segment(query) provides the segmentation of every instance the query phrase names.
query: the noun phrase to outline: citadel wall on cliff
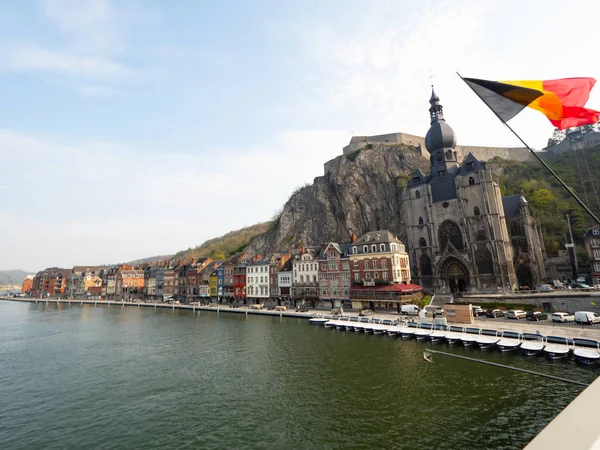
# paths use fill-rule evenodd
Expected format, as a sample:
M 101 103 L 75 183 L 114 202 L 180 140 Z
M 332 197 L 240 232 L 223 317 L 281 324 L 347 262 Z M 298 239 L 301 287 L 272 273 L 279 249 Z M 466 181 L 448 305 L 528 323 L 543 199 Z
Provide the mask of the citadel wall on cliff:
M 371 144 L 398 144 L 415 147 L 425 159 L 429 160 L 430 155 L 425 146 L 425 137 L 405 133 L 390 133 L 388 134 L 369 136 L 354 136 L 348 145 L 343 148 L 343 155 L 348 155 Z M 527 161 L 535 159 L 525 147 L 504 147 L 472 146 L 456 145 L 459 163 L 471 152 L 479 161 L 487 161 L 496 157 L 521 161 Z M 327 174 L 331 169 L 333 163 L 338 158 L 328 161 L 324 164 L 324 173 Z

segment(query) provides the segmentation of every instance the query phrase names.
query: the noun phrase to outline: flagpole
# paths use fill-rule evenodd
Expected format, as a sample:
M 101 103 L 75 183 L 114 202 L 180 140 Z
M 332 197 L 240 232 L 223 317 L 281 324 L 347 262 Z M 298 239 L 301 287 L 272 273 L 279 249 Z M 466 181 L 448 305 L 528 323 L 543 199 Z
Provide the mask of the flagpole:
M 554 177 L 587 213 L 596 223 L 600 225 L 600 220 L 596 216 L 571 189 L 540 157 L 515 131 L 510 125 L 506 122 L 484 101 L 484 103 L 505 126 L 509 129 L 530 152 Z M 479 98 L 477 93 L 464 79 L 457 71 L 456 73 Z

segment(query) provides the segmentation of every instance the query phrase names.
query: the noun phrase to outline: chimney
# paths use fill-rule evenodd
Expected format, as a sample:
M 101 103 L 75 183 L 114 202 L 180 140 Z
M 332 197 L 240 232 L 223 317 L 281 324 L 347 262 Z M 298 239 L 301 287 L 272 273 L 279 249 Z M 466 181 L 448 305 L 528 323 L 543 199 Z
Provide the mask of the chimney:
M 305 248 L 303 244 L 301 247 L 301 253 L 302 255 L 305 251 Z
M 357 237 L 355 233 L 352 233 L 350 237 L 350 241 L 351 243 L 355 243 L 357 239 Z

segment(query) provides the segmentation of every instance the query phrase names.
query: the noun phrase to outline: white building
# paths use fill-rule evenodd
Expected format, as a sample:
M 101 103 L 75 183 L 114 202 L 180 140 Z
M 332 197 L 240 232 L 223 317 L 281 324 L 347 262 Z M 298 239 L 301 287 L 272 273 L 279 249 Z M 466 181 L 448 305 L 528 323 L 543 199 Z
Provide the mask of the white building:
M 296 299 L 318 299 L 318 257 L 320 253 L 320 247 L 306 248 L 302 247 L 301 252 L 294 257 L 292 270 L 293 272 L 293 277 L 292 281 L 293 285 L 292 296 Z
M 248 264 L 246 268 L 246 296 L 249 300 L 249 302 L 262 303 L 269 298 L 269 262 L 264 260 L 260 260 L 258 261 L 253 261 Z

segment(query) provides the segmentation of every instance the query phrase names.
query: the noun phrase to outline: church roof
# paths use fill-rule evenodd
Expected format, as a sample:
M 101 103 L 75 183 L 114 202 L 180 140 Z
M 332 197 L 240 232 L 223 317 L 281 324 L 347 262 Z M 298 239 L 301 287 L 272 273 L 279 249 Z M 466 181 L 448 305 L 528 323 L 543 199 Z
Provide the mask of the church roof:
M 456 145 L 456 136 L 452 128 L 447 124 L 443 118 L 442 119 L 436 120 L 432 123 L 425 137 L 425 146 L 430 153 L 437 149 L 450 148 L 454 148 Z
M 407 186 L 415 186 L 421 184 L 423 184 L 426 180 L 426 176 L 423 171 L 422 171 L 418 168 L 413 171 L 413 172 L 410 179 L 408 181 Z
M 479 161 L 473 154 L 474 153 L 469 153 L 462 163 L 461 166 L 460 175 L 463 175 L 485 169 L 485 164 Z
M 503 205 L 504 213 L 506 217 L 517 216 L 521 215 L 521 211 L 520 206 L 527 203 L 526 199 L 520 194 L 514 194 L 516 195 L 506 196 L 502 197 L 502 201 Z

